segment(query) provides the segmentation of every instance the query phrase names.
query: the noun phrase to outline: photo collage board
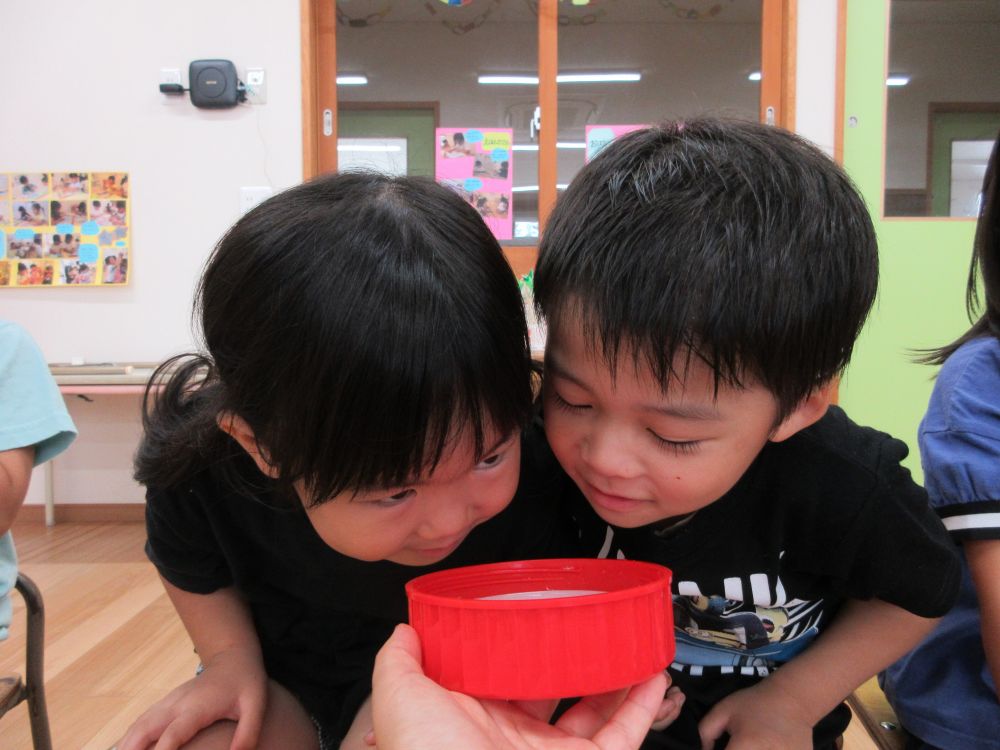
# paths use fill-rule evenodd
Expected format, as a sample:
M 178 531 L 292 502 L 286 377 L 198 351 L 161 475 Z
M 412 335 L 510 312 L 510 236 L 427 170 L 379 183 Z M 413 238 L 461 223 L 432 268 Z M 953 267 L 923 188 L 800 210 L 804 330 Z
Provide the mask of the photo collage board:
M 452 188 L 477 210 L 498 240 L 513 239 L 513 180 L 511 154 L 514 130 L 502 128 L 452 128 L 436 128 L 436 141 L 435 176 L 438 181 Z
M 50 172 L 36 173 L 0 172 L 0 289 L 81 286 L 119 286 L 127 284 L 129 279 L 130 222 L 129 177 L 126 172 Z

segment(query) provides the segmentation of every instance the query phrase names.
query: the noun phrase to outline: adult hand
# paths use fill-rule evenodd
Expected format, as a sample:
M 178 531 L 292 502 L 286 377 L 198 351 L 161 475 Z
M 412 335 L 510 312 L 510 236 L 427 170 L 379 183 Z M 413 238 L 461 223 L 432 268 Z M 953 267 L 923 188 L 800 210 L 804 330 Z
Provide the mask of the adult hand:
M 639 747 L 654 720 L 671 701 L 663 701 L 667 678 L 661 673 L 626 691 L 583 699 L 552 726 L 528 707 L 511 702 L 492 700 L 480 700 L 442 688 L 423 674 L 420 664 L 420 644 L 416 633 L 409 625 L 399 625 L 378 654 L 373 675 L 373 710 L 376 739 L 379 750 L 437 750 L 443 747 L 459 747 L 471 750 L 632 750 Z

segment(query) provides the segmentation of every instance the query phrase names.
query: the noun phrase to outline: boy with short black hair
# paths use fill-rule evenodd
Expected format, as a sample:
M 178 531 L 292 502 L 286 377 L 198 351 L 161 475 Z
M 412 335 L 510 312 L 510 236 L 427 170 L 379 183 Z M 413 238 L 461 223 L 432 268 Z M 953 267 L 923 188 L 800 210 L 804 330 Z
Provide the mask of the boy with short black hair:
M 655 561 L 673 569 L 677 655 L 670 674 L 687 696 L 680 720 L 649 737 L 644 747 L 708 748 L 728 734 L 733 748 L 833 747 L 851 717 L 842 701 L 852 690 L 918 642 L 955 600 L 959 571 L 955 553 L 923 490 L 900 463 L 908 451 L 903 442 L 851 422 L 840 408 L 828 406 L 829 387 L 847 363 L 876 293 L 878 269 L 876 238 L 864 202 L 842 170 L 817 149 L 789 132 L 755 123 L 706 119 L 672 123 L 628 134 L 610 145 L 580 173 L 560 200 L 545 231 L 535 276 L 535 299 L 548 324 L 544 402 L 546 430 L 553 451 L 581 491 L 574 512 L 584 537 L 601 555 Z

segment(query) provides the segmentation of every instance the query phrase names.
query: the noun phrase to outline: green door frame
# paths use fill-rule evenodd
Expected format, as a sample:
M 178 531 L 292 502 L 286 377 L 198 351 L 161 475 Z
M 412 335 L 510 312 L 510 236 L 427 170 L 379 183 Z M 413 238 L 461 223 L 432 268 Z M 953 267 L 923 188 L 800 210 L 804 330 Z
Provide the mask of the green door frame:
M 886 111 L 886 68 L 889 20 L 889 0 L 841 0 L 848 3 L 844 63 L 844 165 L 861 190 L 871 210 L 880 246 L 880 289 L 877 303 L 856 347 L 854 357 L 840 388 L 840 401 L 854 420 L 880 428 L 905 441 L 912 451 L 904 463 L 921 479 L 916 436 L 930 394 L 936 369 L 912 363 L 913 350 L 938 347 L 954 339 L 969 326 L 965 311 L 965 288 L 975 224 L 971 219 L 931 218 L 885 218 L 883 212 Z

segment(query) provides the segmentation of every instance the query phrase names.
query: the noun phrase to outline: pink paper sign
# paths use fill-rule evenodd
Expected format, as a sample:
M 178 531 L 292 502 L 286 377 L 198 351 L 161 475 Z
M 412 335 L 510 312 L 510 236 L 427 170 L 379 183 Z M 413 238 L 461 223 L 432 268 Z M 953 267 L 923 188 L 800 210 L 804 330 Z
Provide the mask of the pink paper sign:
M 455 190 L 478 211 L 498 240 L 513 239 L 513 210 L 512 190 L 513 184 L 511 151 L 513 130 L 506 128 L 437 128 L 436 134 L 435 174 L 438 181 Z

